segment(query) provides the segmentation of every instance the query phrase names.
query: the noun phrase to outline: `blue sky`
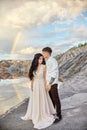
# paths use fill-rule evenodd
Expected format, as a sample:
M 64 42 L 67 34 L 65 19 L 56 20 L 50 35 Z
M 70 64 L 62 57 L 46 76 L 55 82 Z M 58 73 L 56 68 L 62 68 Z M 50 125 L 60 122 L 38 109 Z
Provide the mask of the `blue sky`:
M 52 47 L 53 51 L 53 55 L 56 55 L 62 53 L 66 51 L 70 48 L 74 46 L 76 46 L 80 43 L 83 43 L 87 41 L 87 4 L 86 0 L 80 1 L 82 0 L 75 0 L 77 1 L 71 0 L 56 0 L 52 1 L 46 0 L 37 1 L 37 0 L 32 1 L 30 0 L 23 0 L 21 3 L 21 0 L 16 1 L 18 0 L 13 1 L 9 0 L 2 0 L 4 1 L 0 1 L 0 10 L 1 8 L 0 15 L 0 52 L 3 54 L 10 54 L 11 56 L 11 53 L 15 55 L 16 54 L 21 55 L 19 54 L 33 56 L 35 53 L 40 52 L 42 48 L 48 46 Z

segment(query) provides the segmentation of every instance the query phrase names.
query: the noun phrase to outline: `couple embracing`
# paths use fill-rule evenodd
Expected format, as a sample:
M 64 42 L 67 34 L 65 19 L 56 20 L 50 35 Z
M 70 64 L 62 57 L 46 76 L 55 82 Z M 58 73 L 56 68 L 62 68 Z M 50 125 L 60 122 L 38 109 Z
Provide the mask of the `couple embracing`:
M 52 52 L 52 49 L 50 47 L 46 47 L 42 49 L 42 54 L 40 53 L 35 54 L 34 58 L 31 64 L 29 71 L 29 78 L 31 82 L 31 90 L 30 99 L 28 104 L 27 111 L 24 117 L 21 117 L 22 120 L 32 120 L 33 124 L 34 124 L 34 128 L 38 129 L 42 129 L 47 127 L 53 124 L 54 123 L 58 122 L 62 119 L 61 110 L 61 105 L 58 93 L 58 73 L 59 75 L 58 68 L 58 64 L 56 60 L 56 59 L 51 56 Z

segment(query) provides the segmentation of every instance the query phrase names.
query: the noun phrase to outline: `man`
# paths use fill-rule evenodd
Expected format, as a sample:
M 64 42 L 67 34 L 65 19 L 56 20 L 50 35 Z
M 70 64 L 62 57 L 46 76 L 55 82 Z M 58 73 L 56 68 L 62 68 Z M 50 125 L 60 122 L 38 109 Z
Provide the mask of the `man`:
M 58 68 L 58 64 L 56 60 L 56 59 L 51 56 L 52 52 L 52 49 L 50 47 L 46 47 L 42 49 L 42 53 L 46 61 L 46 66 L 47 70 L 46 73 L 47 87 L 46 88 L 49 92 L 49 94 L 53 103 L 53 104 L 56 109 L 56 114 L 57 112 L 56 119 L 55 121 L 60 121 L 62 119 L 61 110 L 61 105 L 58 93 L 58 79 L 59 73 Z

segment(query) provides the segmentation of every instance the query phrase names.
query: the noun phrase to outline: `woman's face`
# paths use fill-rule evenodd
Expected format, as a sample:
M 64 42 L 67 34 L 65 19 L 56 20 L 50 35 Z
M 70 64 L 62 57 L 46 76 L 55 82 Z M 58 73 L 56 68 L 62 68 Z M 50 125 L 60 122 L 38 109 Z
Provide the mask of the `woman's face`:
M 43 60 L 43 56 L 40 57 L 38 62 L 40 63 L 38 64 L 42 64 Z

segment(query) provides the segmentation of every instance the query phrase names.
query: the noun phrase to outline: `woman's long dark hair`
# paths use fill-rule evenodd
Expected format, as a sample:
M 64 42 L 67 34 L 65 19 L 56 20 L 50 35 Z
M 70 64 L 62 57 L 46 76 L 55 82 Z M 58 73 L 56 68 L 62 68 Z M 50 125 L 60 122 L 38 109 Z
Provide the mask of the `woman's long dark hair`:
M 40 53 L 36 53 L 38 54 L 35 54 L 34 58 L 31 64 L 29 71 L 29 76 L 30 80 L 32 80 L 34 76 L 33 73 L 33 72 L 37 70 L 38 65 L 38 61 L 41 56 L 44 56 Z M 43 57 L 43 61 L 42 64 L 45 64 L 45 59 Z

